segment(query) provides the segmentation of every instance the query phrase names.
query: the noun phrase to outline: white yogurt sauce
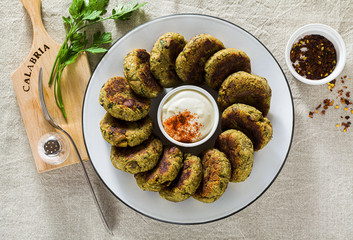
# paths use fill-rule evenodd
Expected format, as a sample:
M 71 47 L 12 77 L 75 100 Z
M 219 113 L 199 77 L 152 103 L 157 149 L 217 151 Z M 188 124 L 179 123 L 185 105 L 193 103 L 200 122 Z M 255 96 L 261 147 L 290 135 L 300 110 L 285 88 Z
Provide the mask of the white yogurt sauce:
M 200 129 L 200 133 L 201 133 L 197 139 L 195 139 L 195 142 L 200 140 L 207 136 L 211 131 L 213 127 L 215 119 L 214 120 L 215 115 L 214 113 L 215 109 L 212 103 L 205 95 L 200 92 L 193 90 L 189 89 L 185 89 L 177 92 L 170 96 L 162 106 L 162 122 L 169 118 L 187 110 L 193 114 L 197 114 L 198 118 L 197 121 L 202 125 Z

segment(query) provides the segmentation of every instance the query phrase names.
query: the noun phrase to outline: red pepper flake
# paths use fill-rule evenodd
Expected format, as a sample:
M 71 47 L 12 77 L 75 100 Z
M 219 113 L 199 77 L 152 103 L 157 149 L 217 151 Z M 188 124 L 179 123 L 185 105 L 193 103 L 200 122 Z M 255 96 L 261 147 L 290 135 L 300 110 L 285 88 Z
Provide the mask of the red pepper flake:
M 314 34 L 312 35 L 307 35 L 300 39 L 297 43 L 293 44 L 290 54 L 290 58 L 293 66 L 296 72 L 300 75 L 308 79 L 322 79 L 328 76 L 335 69 L 337 58 L 335 49 L 332 43 L 327 39 L 320 35 Z
M 341 123 L 342 127 L 343 125 L 344 127 L 343 131 L 346 132 L 349 127 L 351 126 L 351 122 L 349 121 L 345 123 L 343 122 Z
M 334 88 L 336 83 L 336 79 L 333 80 L 328 83 L 327 82 L 328 88 L 332 93 L 332 91 L 333 87 Z
M 339 96 L 335 98 L 337 98 L 342 96 L 344 92 L 342 88 L 341 90 L 339 90 L 337 91 L 338 95 Z
M 324 99 L 323 102 L 325 105 L 329 105 L 330 101 L 330 99 Z
M 330 106 L 334 106 L 334 107 L 335 111 L 340 111 L 340 113 L 344 112 L 346 114 L 342 116 L 340 116 L 341 122 L 342 120 L 341 124 L 335 124 L 338 129 L 341 125 L 343 128 L 343 132 L 347 132 L 348 128 L 351 127 L 351 122 L 347 121 L 352 117 L 348 115 L 346 115 L 349 110 L 352 115 L 353 115 L 353 107 L 349 106 L 353 104 L 353 102 L 350 98 L 351 96 L 351 92 L 346 90 L 349 88 L 347 85 L 343 85 L 345 81 L 343 80 L 347 79 L 349 80 L 351 79 L 346 77 L 348 76 L 344 76 L 340 78 L 340 82 L 335 79 L 328 83 L 328 88 L 332 93 L 330 94 L 334 94 L 336 95 L 331 97 L 335 98 L 340 100 L 334 105 L 335 101 L 328 98 L 324 99 L 319 105 L 318 104 L 314 111 L 310 111 L 309 113 L 309 117 L 312 118 L 314 117 L 314 114 L 318 114 L 319 112 L 320 111 L 321 115 L 325 115 L 330 107 Z M 338 86 L 337 83 L 342 84 L 338 90 L 334 92 L 331 90 L 334 88 Z M 322 106 L 323 110 L 319 111 L 321 110 L 319 110 Z
M 186 109 L 182 112 L 180 112 L 176 115 L 174 115 L 165 120 L 163 123 L 164 128 L 168 135 L 172 137 L 174 139 L 180 142 L 189 143 L 194 142 L 201 134 L 200 130 L 202 126 L 203 125 L 196 121 L 199 117 L 196 113 L 192 114 L 191 112 Z

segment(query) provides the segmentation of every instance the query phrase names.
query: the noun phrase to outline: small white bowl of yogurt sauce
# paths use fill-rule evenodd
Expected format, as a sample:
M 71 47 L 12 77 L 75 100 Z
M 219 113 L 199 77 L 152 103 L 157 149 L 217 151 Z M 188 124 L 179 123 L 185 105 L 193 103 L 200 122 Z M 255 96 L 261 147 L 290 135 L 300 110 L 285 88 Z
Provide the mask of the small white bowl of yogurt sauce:
M 160 103 L 157 112 L 157 121 L 160 129 L 164 136 L 171 142 L 182 147 L 193 147 L 198 146 L 206 142 L 213 135 L 217 128 L 219 120 L 219 113 L 217 104 L 213 97 L 204 89 L 193 85 L 183 85 L 168 92 L 164 97 Z

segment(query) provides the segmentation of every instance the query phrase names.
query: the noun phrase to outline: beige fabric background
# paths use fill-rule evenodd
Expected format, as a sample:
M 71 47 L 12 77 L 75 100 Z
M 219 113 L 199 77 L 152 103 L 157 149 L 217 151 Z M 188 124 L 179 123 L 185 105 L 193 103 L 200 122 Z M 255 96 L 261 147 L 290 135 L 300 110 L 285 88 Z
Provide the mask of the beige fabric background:
M 266 45 L 280 63 L 288 79 L 293 95 L 295 107 L 295 129 L 292 147 L 286 163 L 275 182 L 256 202 L 237 214 L 223 220 L 207 224 L 189 226 L 173 225 L 156 221 L 143 216 L 130 209 L 114 197 L 98 178 L 90 163 L 86 163 L 87 167 L 105 214 L 114 232 L 114 238 L 107 234 L 98 215 L 79 165 L 75 165 L 39 175 L 36 169 L 17 102 L 10 75 L 26 57 L 31 47 L 32 27 L 29 17 L 19 0 L 2 0 L 0 12 L 1 51 L 0 64 L 0 113 L 0 239 L 205 239 L 353 239 L 353 127 L 346 133 L 335 127 L 342 110 L 330 109 L 325 116 L 319 116 L 313 119 L 308 118 L 308 111 L 314 109 L 324 98 L 336 96 L 328 91 L 327 86 L 308 86 L 294 79 L 290 74 L 285 64 L 284 53 L 286 42 L 294 31 L 301 26 L 310 23 L 325 23 L 340 32 L 347 46 L 347 63 L 343 75 L 353 78 L 353 17 L 353 1 L 257 1 L 253 0 L 243 1 L 220 0 L 216 1 L 157 0 L 151 1 L 128 22 L 106 22 L 103 26 L 108 31 L 112 31 L 114 40 L 133 28 L 154 18 L 175 13 L 199 13 L 211 15 L 225 19 L 246 29 Z M 44 24 L 49 34 L 58 42 L 63 42 L 64 30 L 60 16 L 68 14 L 69 0 L 43 0 L 42 6 Z M 89 55 L 92 71 L 101 56 Z M 110 8 L 118 1 L 111 0 Z M 353 85 L 351 81 L 348 88 L 352 89 Z

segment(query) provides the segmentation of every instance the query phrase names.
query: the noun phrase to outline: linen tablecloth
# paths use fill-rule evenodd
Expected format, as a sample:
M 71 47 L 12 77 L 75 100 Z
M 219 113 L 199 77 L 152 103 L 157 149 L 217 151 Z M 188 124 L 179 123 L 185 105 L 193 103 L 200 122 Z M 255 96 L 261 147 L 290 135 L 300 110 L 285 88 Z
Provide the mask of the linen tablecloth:
M 0 124 L 1 129 L 0 136 L 0 239 L 222 239 L 352 239 L 353 231 L 353 128 L 343 132 L 343 127 L 336 127 L 348 113 L 341 109 L 329 108 L 325 115 L 316 114 L 313 119 L 308 117 L 309 111 L 313 111 L 325 98 L 334 99 L 342 77 L 352 78 L 353 38 L 353 1 L 254 1 L 212 1 L 158 0 L 150 1 L 127 22 L 106 22 L 99 27 L 112 32 L 112 38 L 116 40 L 134 27 L 161 16 L 180 13 L 194 13 L 205 14 L 225 19 L 244 28 L 260 40 L 273 54 L 283 69 L 288 80 L 293 96 L 295 111 L 295 128 L 292 146 L 286 162 L 279 176 L 267 191 L 255 202 L 240 212 L 225 219 L 211 223 L 198 225 L 173 225 L 153 220 L 134 211 L 115 198 L 99 179 L 90 162 L 85 163 L 104 212 L 115 236 L 111 237 L 104 229 L 87 187 L 81 168 L 78 164 L 41 174 L 37 172 L 13 87 L 10 75 L 22 62 L 29 52 L 32 41 L 32 25 L 29 17 L 19 0 L 3 0 L 0 9 L 1 48 L 0 65 L 0 107 L 1 111 Z M 337 30 L 344 39 L 347 49 L 347 62 L 342 74 L 337 81 L 336 88 L 331 93 L 327 85 L 315 86 L 306 85 L 296 80 L 290 73 L 285 63 L 284 52 L 287 41 L 293 32 L 300 27 L 310 23 L 321 23 L 326 24 Z M 60 44 L 63 40 L 64 30 L 61 17 L 68 15 L 69 0 L 42 0 L 42 12 L 44 24 L 49 35 Z M 102 55 L 89 55 L 92 71 Z M 347 89 L 353 89 L 353 83 L 346 79 Z M 118 1 L 110 0 L 109 11 Z M 92 32 L 98 27 L 92 27 Z

